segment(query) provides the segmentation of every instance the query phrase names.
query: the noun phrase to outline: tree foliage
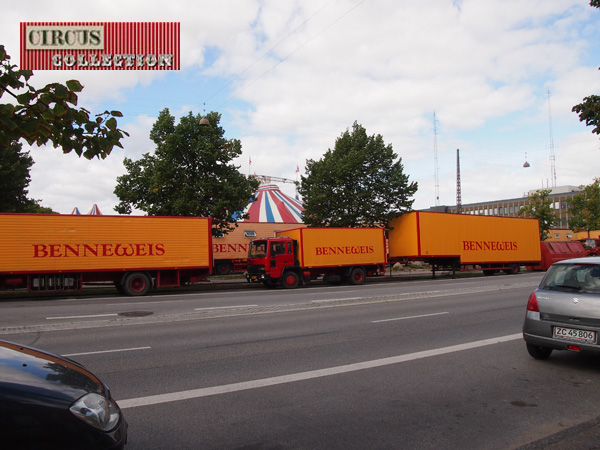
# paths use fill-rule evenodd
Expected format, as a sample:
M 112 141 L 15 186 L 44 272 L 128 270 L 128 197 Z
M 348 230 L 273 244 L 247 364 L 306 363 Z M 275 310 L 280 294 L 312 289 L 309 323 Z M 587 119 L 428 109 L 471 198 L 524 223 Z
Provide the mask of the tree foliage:
M 241 218 L 240 213 L 247 205 L 259 183 L 255 178 L 247 177 L 239 172 L 239 167 L 229 163 L 241 154 L 241 142 L 235 139 L 225 140 L 223 127 L 218 126 L 221 116 L 214 112 L 207 115 L 210 126 L 199 124 L 200 116 L 194 116 L 191 112 L 176 124 L 168 109 L 163 109 L 153 127 L 149 136 L 156 145 L 154 154 L 147 153 L 137 161 L 125 158 L 124 163 L 127 173 L 117 178 L 117 185 L 114 192 L 121 202 L 114 209 L 121 214 L 130 214 L 133 208 L 158 216 L 197 216 L 212 217 L 216 233 L 227 232 L 233 229 L 232 223 Z
M 77 93 L 82 91 L 83 87 L 77 80 L 67 81 L 64 85 L 60 83 L 52 83 L 38 90 L 28 83 L 34 72 L 26 70 L 17 70 L 16 66 L 10 64 L 10 57 L 6 52 L 4 46 L 0 44 L 0 99 L 6 94 L 12 98 L 12 103 L 0 103 L 0 147 L 5 148 L 23 139 L 30 145 L 35 144 L 39 146 L 50 143 L 56 148 L 60 147 L 65 154 L 74 151 L 80 156 L 90 159 L 94 157 L 104 158 L 109 155 L 114 146 L 122 147 L 121 140 L 127 133 L 117 127 L 117 117 L 123 117 L 119 111 L 106 111 L 91 118 L 90 112 L 83 108 L 75 108 L 78 100 Z
M 519 210 L 518 215 L 522 217 L 537 219 L 539 220 L 540 234 L 540 239 L 543 241 L 547 239 L 549 235 L 549 230 L 558 222 L 552 207 L 552 201 L 549 197 L 552 189 L 542 189 L 531 193 L 528 197 L 528 204 Z
M 600 178 L 596 178 L 590 185 L 584 186 L 580 186 L 581 191 L 573 196 L 570 201 L 569 210 L 571 217 L 569 220 L 569 226 L 574 232 L 587 231 L 589 236 L 590 231 L 600 229 Z
M 596 95 L 591 95 L 584 98 L 582 102 L 572 108 L 572 111 L 578 114 L 580 122 L 585 122 L 586 126 L 593 126 L 592 133 L 600 134 L 600 96 Z M 597 8 L 600 8 L 600 0 L 590 0 L 590 6 Z
M 411 210 L 414 199 L 411 199 L 418 187 L 416 182 L 409 182 L 408 176 L 404 174 L 401 159 L 395 154 L 391 145 L 386 145 L 381 135 L 368 136 L 365 129 L 355 121 L 351 130 L 347 130 L 337 139 L 333 150 L 328 149 L 323 158 L 317 161 L 307 159 L 306 168 L 306 176 L 301 176 L 299 191 L 305 201 L 304 222 L 313 226 L 355 227 L 360 226 L 385 226 L 391 218 Z
M 27 188 L 30 183 L 30 168 L 34 163 L 28 152 L 23 152 L 21 143 L 14 142 L 7 146 L 0 146 L 0 193 L 0 212 L 16 213 L 31 212 L 42 212 L 49 213 L 54 212 L 50 209 L 39 206 L 39 201 L 27 198 L 28 192 Z

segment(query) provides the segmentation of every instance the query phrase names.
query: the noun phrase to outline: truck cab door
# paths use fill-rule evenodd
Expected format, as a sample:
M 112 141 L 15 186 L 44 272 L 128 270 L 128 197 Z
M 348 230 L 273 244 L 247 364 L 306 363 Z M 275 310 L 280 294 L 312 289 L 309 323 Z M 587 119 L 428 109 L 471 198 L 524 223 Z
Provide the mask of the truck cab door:
M 294 256 L 292 243 L 289 239 L 288 241 L 275 241 L 270 243 L 270 265 L 269 269 L 272 277 L 276 278 L 280 277 L 284 268 L 294 265 Z

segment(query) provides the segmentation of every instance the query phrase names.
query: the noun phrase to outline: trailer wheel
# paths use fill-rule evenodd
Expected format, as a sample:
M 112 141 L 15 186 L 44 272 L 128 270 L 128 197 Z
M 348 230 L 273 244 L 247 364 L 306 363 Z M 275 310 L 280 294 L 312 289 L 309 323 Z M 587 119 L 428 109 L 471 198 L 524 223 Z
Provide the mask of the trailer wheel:
M 292 271 L 287 271 L 283 276 L 281 280 L 281 283 L 285 289 L 292 289 L 296 288 L 299 284 L 299 277 L 297 273 Z
M 228 275 L 230 272 L 230 267 L 228 263 L 220 262 L 221 263 L 216 263 L 214 268 L 215 272 L 215 274 L 220 275 Z
M 364 269 L 359 267 L 357 267 L 352 269 L 349 279 L 349 283 L 353 285 L 360 285 L 364 284 L 366 276 Z
M 520 272 L 520 265 L 518 264 L 511 264 L 509 269 L 504 270 L 505 273 L 508 274 L 516 274 Z
M 132 272 L 126 276 L 122 285 L 123 290 L 127 295 L 134 296 L 139 296 L 144 295 L 150 290 L 151 286 L 151 281 L 150 277 L 146 274 L 142 272 Z

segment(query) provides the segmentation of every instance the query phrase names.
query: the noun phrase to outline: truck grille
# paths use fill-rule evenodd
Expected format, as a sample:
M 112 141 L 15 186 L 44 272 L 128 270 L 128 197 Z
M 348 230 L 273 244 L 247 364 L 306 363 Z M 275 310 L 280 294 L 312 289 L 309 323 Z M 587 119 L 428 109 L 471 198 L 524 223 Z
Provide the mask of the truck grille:
M 248 265 L 247 268 L 247 272 L 250 274 L 258 274 L 262 272 L 264 272 L 264 266 L 262 265 Z

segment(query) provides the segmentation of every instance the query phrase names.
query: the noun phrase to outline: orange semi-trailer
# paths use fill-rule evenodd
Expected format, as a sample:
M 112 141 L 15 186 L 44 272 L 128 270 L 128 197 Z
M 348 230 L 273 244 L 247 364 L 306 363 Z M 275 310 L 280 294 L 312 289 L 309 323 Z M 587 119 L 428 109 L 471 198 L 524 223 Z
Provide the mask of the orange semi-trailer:
M 293 288 L 319 277 L 333 281 L 346 281 L 352 284 L 363 284 L 367 275 L 384 274 L 386 261 L 386 250 L 384 230 L 380 228 L 301 228 L 279 232 L 275 238 L 253 240 L 250 244 L 247 271 L 247 279 L 252 282 L 259 281 L 270 287 L 280 285 L 286 288 Z
M 271 223 L 239 222 L 237 227 L 229 233 L 220 237 L 213 237 L 212 243 L 214 263 L 214 274 L 221 275 L 225 275 L 234 272 L 242 272 L 246 271 L 248 252 L 250 243 L 252 239 L 273 237 L 280 231 L 296 227 L 304 227 L 304 224 L 292 223 Z
M 187 282 L 201 281 L 212 271 L 211 218 L 59 215 L 27 214 L 0 214 L 0 288 L 27 288 L 31 292 L 68 291 L 81 289 L 85 282 L 112 281 L 120 292 L 129 295 L 143 295 L 152 287 L 179 286 Z
M 518 273 L 521 265 L 538 265 L 541 259 L 539 224 L 538 220 L 532 219 L 426 212 L 421 211 L 403 214 L 389 223 L 389 261 L 412 260 L 419 260 L 431 263 L 434 276 L 436 268 L 451 267 L 454 271 L 464 265 L 479 266 L 487 276 L 502 270 L 508 273 Z

